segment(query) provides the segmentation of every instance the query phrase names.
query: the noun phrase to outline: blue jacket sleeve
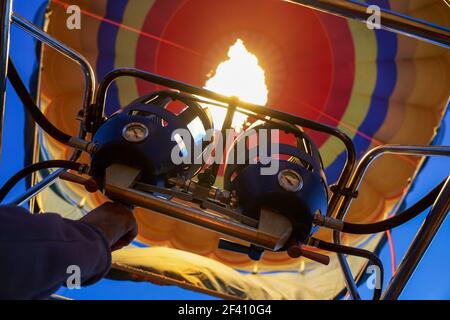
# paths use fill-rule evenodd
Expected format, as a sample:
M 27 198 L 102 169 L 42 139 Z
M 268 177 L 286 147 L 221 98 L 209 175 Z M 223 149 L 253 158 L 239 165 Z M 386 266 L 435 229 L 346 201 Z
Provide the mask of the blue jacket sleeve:
M 80 272 L 82 285 L 92 284 L 102 278 L 109 270 L 111 263 L 111 252 L 108 244 L 101 232 L 94 227 L 79 221 L 74 221 L 65 219 L 56 214 L 31 215 L 28 211 L 19 207 L 0 206 L 0 299 L 40 299 L 45 298 L 62 286 L 73 273 L 74 265 Z

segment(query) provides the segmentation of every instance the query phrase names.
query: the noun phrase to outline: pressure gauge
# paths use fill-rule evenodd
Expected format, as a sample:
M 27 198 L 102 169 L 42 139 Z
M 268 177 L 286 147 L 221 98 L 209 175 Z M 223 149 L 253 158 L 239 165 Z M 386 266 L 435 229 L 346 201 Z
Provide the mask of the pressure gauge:
M 281 171 L 278 176 L 278 181 L 280 186 L 287 191 L 292 192 L 296 192 L 300 191 L 303 187 L 303 180 L 301 176 L 295 171 L 290 169 L 286 169 L 286 170 Z
M 135 123 L 130 123 L 126 125 L 123 129 L 122 134 L 125 140 L 129 141 L 130 142 L 136 143 L 144 141 L 148 136 L 149 135 L 149 131 L 146 125 L 137 122 Z

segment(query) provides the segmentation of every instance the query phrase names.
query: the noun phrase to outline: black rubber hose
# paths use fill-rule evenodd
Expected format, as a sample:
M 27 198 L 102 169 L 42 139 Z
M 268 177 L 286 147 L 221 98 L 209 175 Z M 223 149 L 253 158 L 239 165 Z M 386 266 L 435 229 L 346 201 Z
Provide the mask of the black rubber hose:
M 445 182 L 443 181 L 438 185 L 431 191 L 425 196 L 409 208 L 401 212 L 395 216 L 391 218 L 378 222 L 367 224 L 357 224 L 346 222 L 344 222 L 341 232 L 355 234 L 370 234 L 382 232 L 395 228 L 411 220 L 416 217 L 423 212 L 432 205 L 439 194 Z
M 40 170 L 54 168 L 61 168 L 79 171 L 84 167 L 84 165 L 73 161 L 63 160 L 51 160 L 37 163 L 24 168 L 18 172 L 13 176 L 4 184 L 0 190 L 0 202 L 2 202 L 7 195 L 11 190 L 20 180 L 24 178 L 28 175 Z
M 373 300 L 380 300 L 382 293 L 382 287 L 384 279 L 384 270 L 382 262 L 377 255 L 367 250 L 329 243 L 318 239 L 313 239 L 315 242 L 315 246 L 320 249 L 327 251 L 344 254 L 361 257 L 367 259 L 374 265 L 378 267 L 380 272 L 379 277 L 380 285 L 379 287 L 375 287 L 373 296 Z
M 21 79 L 17 70 L 11 58 L 9 58 L 8 63 L 8 78 L 13 87 L 17 93 L 20 99 L 27 111 L 38 125 L 47 133 L 52 137 L 58 141 L 62 143 L 67 145 L 72 137 L 55 127 L 46 117 L 36 105 L 32 97 Z

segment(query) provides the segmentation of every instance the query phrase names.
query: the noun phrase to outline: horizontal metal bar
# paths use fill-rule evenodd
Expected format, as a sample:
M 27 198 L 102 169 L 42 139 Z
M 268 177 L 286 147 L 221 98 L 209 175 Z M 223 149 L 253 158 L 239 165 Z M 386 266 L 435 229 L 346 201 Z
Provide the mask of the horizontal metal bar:
M 36 196 L 41 192 L 55 183 L 56 183 L 60 176 L 67 169 L 58 169 L 43 179 L 38 183 L 30 188 L 25 192 L 12 201 L 7 204 L 10 205 L 14 205 L 19 206 L 25 203 Z
M 448 214 L 450 207 L 450 176 L 448 176 L 447 180 L 426 219 L 419 230 L 404 257 L 383 296 L 383 300 L 393 300 L 398 299 L 410 278 L 425 254 L 431 243 Z
M 424 41 L 448 48 L 450 45 L 450 29 L 436 25 L 404 15 L 401 15 L 395 12 L 380 8 L 380 23 L 382 28 L 386 30 L 398 33 Z M 289 2 L 338 16 L 356 20 L 367 23 L 373 14 L 373 11 L 369 10 L 369 5 L 364 3 L 354 1 L 332 0 L 287 0 Z M 443 4 L 443 10 L 446 10 Z
M 258 229 L 235 222 L 230 219 L 211 214 L 202 210 L 189 207 L 185 205 L 164 199 L 159 198 L 146 193 L 131 189 L 107 184 L 105 187 L 105 195 L 112 199 L 118 199 L 123 203 L 137 206 L 151 210 L 171 217 L 183 221 L 236 238 L 244 240 L 256 245 L 272 250 L 278 250 L 280 239 L 272 235 L 260 232 Z

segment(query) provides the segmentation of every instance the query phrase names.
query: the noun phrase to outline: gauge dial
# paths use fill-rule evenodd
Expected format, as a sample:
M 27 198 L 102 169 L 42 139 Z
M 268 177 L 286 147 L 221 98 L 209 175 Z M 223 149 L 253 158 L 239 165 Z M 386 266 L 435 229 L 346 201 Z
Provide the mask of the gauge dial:
M 292 192 L 297 192 L 301 190 L 303 186 L 303 179 L 296 171 L 289 169 L 280 172 L 278 176 L 278 181 L 281 187 L 287 191 Z
M 149 133 L 147 126 L 141 123 L 130 123 L 125 126 L 123 130 L 122 134 L 125 140 L 135 143 L 144 141 L 147 137 L 148 137 Z

